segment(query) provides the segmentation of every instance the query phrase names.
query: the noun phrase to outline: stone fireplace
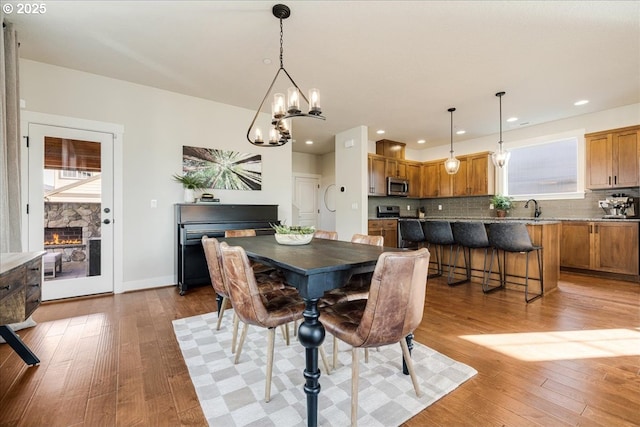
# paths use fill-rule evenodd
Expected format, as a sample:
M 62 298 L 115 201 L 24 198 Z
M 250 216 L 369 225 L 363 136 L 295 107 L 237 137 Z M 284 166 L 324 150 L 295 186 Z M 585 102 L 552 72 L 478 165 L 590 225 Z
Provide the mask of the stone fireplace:
M 100 238 L 101 230 L 100 203 L 57 203 L 45 202 L 44 235 L 44 249 L 50 252 L 62 253 L 62 262 L 77 261 L 86 261 L 88 256 L 88 243 L 90 239 Z

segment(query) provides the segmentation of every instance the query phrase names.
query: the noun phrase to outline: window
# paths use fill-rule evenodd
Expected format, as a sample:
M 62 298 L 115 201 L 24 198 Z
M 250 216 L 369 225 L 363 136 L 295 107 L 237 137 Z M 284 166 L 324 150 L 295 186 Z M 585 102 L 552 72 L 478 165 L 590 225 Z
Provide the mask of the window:
M 540 142 L 534 145 L 523 145 L 511 149 L 511 156 L 507 169 L 505 186 L 507 194 L 516 198 L 523 198 L 532 196 L 553 198 L 558 197 L 567 198 L 574 197 L 583 191 L 582 182 L 579 178 L 579 150 L 577 137 L 566 137 L 549 141 Z

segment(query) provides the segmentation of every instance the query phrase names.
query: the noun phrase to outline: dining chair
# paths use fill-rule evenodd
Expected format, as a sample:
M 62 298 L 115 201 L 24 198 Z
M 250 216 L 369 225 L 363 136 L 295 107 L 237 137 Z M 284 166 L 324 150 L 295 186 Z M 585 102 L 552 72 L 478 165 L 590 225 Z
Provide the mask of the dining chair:
M 228 304 L 231 303 L 222 266 L 222 258 L 220 250 L 220 242 L 215 238 L 210 238 L 206 235 L 202 237 L 202 243 L 209 272 L 211 282 L 215 292 L 222 297 L 222 301 L 219 307 L 218 320 L 216 326 L 216 330 L 220 329 L 222 319 Z M 298 291 L 293 288 L 285 286 L 282 282 L 279 276 L 274 276 L 273 274 L 255 273 L 256 282 L 262 298 L 267 300 L 278 297 L 281 293 L 295 295 Z M 232 336 L 232 353 L 235 353 L 238 333 L 239 319 L 234 311 L 233 329 Z M 289 342 L 288 328 L 283 329 L 283 336 L 288 346 Z
M 254 325 L 268 329 L 267 348 L 267 365 L 265 391 L 265 401 L 269 403 L 271 395 L 271 382 L 273 366 L 275 333 L 275 328 L 303 318 L 305 303 L 298 293 L 293 294 L 283 292 L 278 295 L 272 294 L 270 298 L 264 298 L 260 291 L 251 265 L 244 249 L 238 246 L 230 246 L 225 242 L 221 242 L 220 247 L 222 258 L 223 271 L 226 278 L 227 289 L 235 311 L 239 318 L 244 324 L 234 361 L 237 365 L 241 356 L 242 348 L 247 335 L 249 325 Z M 319 351 L 324 363 L 325 368 L 328 374 L 329 368 L 323 348 L 319 347 Z
M 324 239 L 331 240 L 337 240 L 338 238 L 338 233 L 334 231 L 316 230 L 314 234 L 314 238 Z
M 425 247 L 414 251 L 400 252 L 383 252 L 378 259 L 371 283 L 368 299 L 348 301 L 325 307 L 320 314 L 320 321 L 329 333 L 352 346 L 351 426 L 357 426 L 359 365 L 359 349 L 384 346 L 399 343 L 417 396 L 421 394 L 405 337 L 413 332 L 421 322 L 424 309 L 427 275 L 430 253 Z
M 225 230 L 225 237 L 251 237 L 256 236 L 256 232 L 255 229 L 227 229 L 229 230 Z

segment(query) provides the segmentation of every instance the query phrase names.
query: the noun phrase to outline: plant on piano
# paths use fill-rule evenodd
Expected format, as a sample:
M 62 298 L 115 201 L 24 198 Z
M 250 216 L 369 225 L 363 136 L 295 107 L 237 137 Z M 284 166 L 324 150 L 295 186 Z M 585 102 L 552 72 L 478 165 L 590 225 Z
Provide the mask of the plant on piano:
M 188 174 L 182 175 L 174 174 L 172 177 L 175 181 L 181 183 L 185 189 L 189 189 L 193 190 L 198 189 L 203 189 L 207 188 L 206 180 L 202 178 L 192 174 Z

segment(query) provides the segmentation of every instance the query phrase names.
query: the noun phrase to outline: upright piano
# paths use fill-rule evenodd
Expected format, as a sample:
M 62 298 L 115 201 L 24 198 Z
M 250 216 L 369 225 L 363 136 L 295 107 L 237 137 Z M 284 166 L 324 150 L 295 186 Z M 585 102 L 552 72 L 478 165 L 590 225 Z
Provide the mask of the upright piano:
M 257 235 L 274 234 L 271 224 L 279 224 L 278 217 L 278 205 L 250 205 L 207 203 L 175 204 L 176 228 L 176 247 L 177 273 L 176 282 L 182 296 L 190 288 L 201 285 L 210 284 L 210 279 L 206 260 L 200 239 L 205 235 L 209 237 L 224 237 L 225 231 L 231 229 L 255 229 Z

